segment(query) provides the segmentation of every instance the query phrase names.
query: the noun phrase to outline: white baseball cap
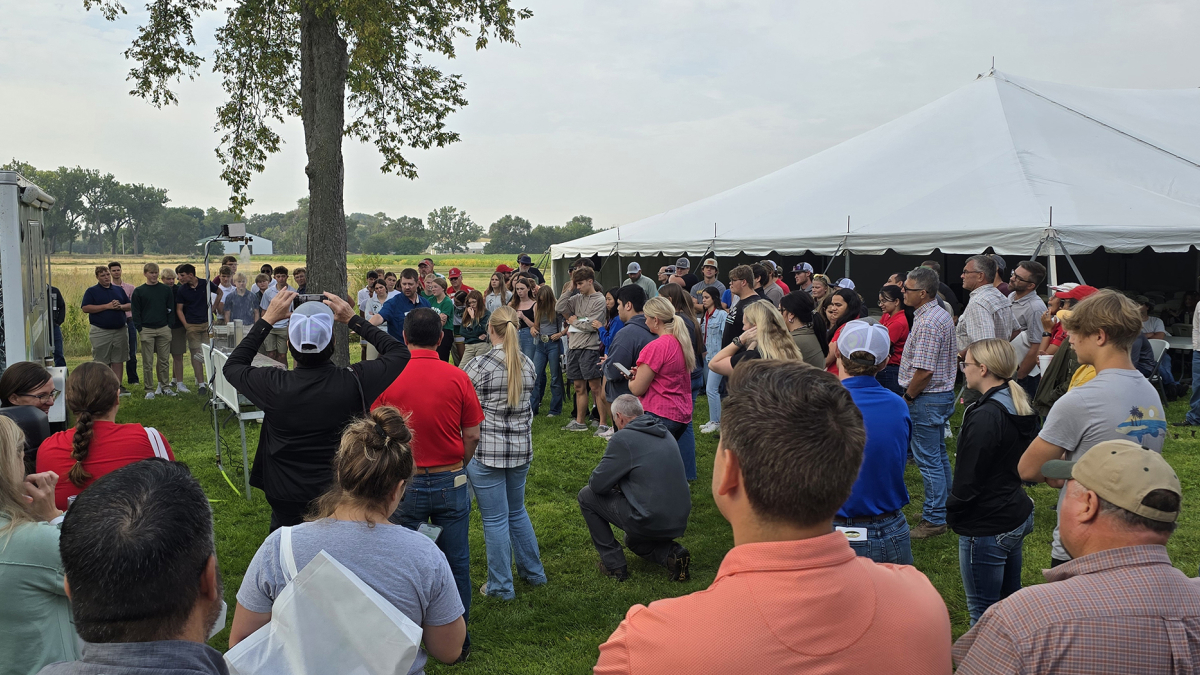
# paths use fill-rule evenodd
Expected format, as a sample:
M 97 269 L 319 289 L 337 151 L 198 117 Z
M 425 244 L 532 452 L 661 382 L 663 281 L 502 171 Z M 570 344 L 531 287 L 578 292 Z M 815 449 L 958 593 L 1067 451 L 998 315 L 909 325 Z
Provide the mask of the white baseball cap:
M 840 288 L 854 290 L 855 286 L 854 282 L 849 278 L 842 278 L 837 281 L 835 285 Z
M 333 335 L 334 314 L 332 310 L 322 302 L 309 301 L 301 304 L 293 310 L 289 320 L 288 333 L 290 343 L 301 353 L 318 353 L 324 350 L 331 342 Z
M 635 274 L 641 272 L 641 268 L 639 262 L 630 262 L 627 267 L 627 274 Z
M 855 320 L 844 324 L 837 342 L 838 353 L 851 361 L 863 365 L 879 365 L 883 363 L 889 358 L 891 350 L 891 341 L 887 328 L 881 324 L 870 324 L 861 320 Z M 857 352 L 866 352 L 874 356 L 874 364 L 866 363 L 855 359 L 851 356 Z

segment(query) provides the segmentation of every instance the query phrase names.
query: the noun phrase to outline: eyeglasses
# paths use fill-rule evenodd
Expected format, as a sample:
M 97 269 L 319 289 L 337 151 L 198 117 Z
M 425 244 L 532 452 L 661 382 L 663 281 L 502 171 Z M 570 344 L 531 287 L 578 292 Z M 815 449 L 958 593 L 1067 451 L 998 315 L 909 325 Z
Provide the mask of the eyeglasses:
M 1009 277 L 1012 279 L 1014 279 L 1023 283 L 1029 284 L 1033 283 L 1031 279 L 1027 279 L 1020 277 L 1014 270 Z
M 903 284 L 901 287 L 903 293 L 919 292 L 924 291 L 924 289 L 910 288 Z
M 20 396 L 34 398 L 45 403 L 53 404 L 57 398 L 62 393 L 57 389 L 45 394 L 34 394 L 30 393 L 20 394 Z
M 960 371 L 965 373 L 967 366 L 973 366 L 977 367 L 981 365 L 976 362 L 969 362 L 964 360 L 959 362 L 959 367 Z

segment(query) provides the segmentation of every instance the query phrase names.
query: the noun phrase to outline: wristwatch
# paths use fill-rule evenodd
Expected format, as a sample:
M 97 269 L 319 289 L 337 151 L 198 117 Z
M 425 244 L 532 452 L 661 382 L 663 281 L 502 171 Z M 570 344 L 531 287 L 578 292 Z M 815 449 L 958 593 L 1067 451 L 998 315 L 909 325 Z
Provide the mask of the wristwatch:
M 1043 331 L 1042 333 L 1042 337 L 1051 337 L 1051 332 L 1047 331 Z
M 916 398 L 909 395 L 909 394 L 906 390 L 903 395 L 903 399 L 909 402 L 915 402 Z
M 731 343 L 738 347 L 742 347 L 742 343 L 740 339 L 740 336 L 736 336 L 732 339 Z

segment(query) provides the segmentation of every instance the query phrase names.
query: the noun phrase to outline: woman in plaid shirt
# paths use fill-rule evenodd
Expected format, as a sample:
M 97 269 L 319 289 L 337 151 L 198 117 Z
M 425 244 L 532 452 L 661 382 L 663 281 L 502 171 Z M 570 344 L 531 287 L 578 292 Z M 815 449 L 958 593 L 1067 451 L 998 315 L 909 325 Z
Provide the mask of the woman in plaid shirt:
M 488 562 L 488 581 L 479 589 L 482 594 L 508 600 L 515 599 L 512 574 L 512 560 L 514 551 L 518 573 L 531 585 L 545 584 L 547 580 L 540 558 L 537 539 L 524 505 L 525 482 L 532 456 L 530 398 L 535 379 L 533 362 L 520 351 L 518 335 L 519 319 L 516 310 L 508 306 L 500 306 L 490 316 L 486 330 L 493 348 L 468 363 L 465 370 L 474 385 L 485 416 L 480 430 L 481 437 L 473 459 L 466 467 L 481 515 Z

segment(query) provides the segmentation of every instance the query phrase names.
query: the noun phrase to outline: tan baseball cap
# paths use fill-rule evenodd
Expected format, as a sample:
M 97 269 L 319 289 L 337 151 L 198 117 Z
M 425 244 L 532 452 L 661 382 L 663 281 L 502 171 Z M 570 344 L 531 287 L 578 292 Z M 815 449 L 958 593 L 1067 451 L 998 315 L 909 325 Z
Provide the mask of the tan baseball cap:
M 1175 472 L 1160 454 L 1146 449 L 1131 441 L 1114 440 L 1100 443 L 1092 447 L 1077 461 L 1052 460 L 1043 465 L 1042 474 L 1047 478 L 1074 479 L 1106 501 L 1126 510 L 1152 520 L 1164 522 L 1176 522 L 1179 512 L 1166 512 L 1143 505 L 1142 501 L 1151 492 L 1159 489 L 1168 490 L 1182 497 L 1181 484 Z

